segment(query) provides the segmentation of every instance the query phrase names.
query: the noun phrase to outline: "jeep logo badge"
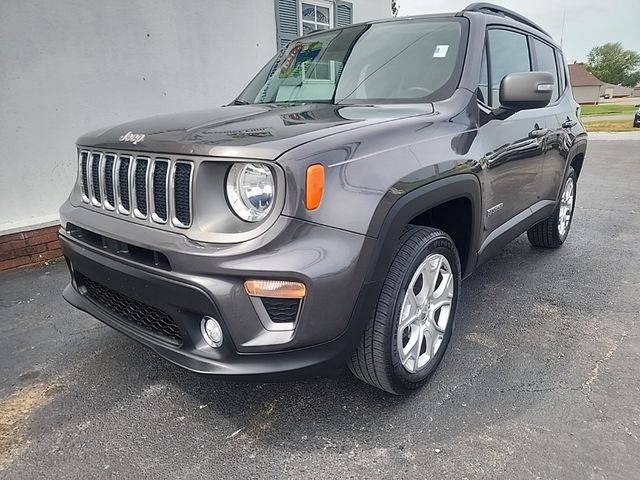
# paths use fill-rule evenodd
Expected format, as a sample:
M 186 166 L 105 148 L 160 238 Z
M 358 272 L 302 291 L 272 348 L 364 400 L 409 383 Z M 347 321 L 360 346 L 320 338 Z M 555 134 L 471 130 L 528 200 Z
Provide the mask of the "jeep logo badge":
M 146 135 L 144 134 L 135 134 L 130 131 L 125 134 L 120 136 L 119 139 L 122 142 L 130 142 L 135 145 L 140 142 L 144 141 Z

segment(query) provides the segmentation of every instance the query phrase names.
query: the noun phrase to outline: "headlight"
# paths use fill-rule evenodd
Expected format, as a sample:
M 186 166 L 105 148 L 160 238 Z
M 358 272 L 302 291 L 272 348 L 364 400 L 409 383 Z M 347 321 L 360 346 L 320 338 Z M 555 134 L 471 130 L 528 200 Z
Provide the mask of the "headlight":
M 264 165 L 252 163 L 236 163 L 230 169 L 227 178 L 226 190 L 229 203 L 235 214 L 244 221 L 255 222 L 262 220 L 267 216 L 273 206 L 275 186 L 274 179 L 270 169 Z

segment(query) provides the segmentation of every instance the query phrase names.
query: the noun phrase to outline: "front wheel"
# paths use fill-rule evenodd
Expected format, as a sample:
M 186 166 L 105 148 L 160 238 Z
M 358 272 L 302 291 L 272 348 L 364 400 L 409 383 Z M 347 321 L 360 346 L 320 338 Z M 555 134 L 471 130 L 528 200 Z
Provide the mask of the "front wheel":
M 404 394 L 422 386 L 441 361 L 451 337 L 461 281 L 459 257 L 454 243 L 446 233 L 435 228 L 410 226 L 401 237 L 398 250 L 384 282 L 377 305 L 360 342 L 349 363 L 350 370 L 360 379 L 378 388 L 394 394 Z
M 532 245 L 545 248 L 557 248 L 561 246 L 567 238 L 573 217 L 576 192 L 576 174 L 573 168 L 569 166 L 569 170 L 563 184 L 560 200 L 553 213 L 549 218 L 531 227 L 527 232 L 528 239 Z

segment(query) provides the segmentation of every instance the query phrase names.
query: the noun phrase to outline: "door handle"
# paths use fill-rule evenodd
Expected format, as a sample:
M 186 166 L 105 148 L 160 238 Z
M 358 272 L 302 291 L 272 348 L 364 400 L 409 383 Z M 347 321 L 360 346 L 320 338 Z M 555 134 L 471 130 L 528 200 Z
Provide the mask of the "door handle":
M 577 121 L 573 120 L 572 120 L 567 117 L 566 121 L 563 122 L 561 126 L 563 126 L 561 127 L 567 129 L 571 128 L 577 124 Z
M 546 128 L 539 128 L 536 124 L 536 128 L 529 132 L 529 138 L 536 138 L 545 137 L 548 133 L 550 131 Z

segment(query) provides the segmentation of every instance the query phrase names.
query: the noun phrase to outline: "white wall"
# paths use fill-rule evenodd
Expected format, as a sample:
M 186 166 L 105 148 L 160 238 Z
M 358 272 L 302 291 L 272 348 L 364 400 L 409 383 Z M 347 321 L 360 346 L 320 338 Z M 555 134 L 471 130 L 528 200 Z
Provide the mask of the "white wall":
M 57 220 L 57 210 L 65 199 L 75 178 L 76 166 L 74 141 L 84 132 L 138 118 L 164 113 L 217 106 L 232 100 L 265 62 L 274 54 L 276 47 L 274 0 L 59 0 L 0 0 L 0 206 L 0 234 Z M 390 16 L 390 0 L 353 0 L 355 22 Z
M 0 232 L 56 219 L 58 206 L 64 201 L 74 180 L 76 167 L 74 142 L 83 132 L 133 119 L 161 113 L 217 106 L 233 99 L 240 89 L 276 51 L 274 6 L 272 0 L 118 0 L 100 1 L 0 0 L 0 206 Z
M 353 6 L 353 21 L 355 23 L 377 19 L 388 18 L 392 16 L 391 11 L 391 0 L 347 0 L 352 2 Z

